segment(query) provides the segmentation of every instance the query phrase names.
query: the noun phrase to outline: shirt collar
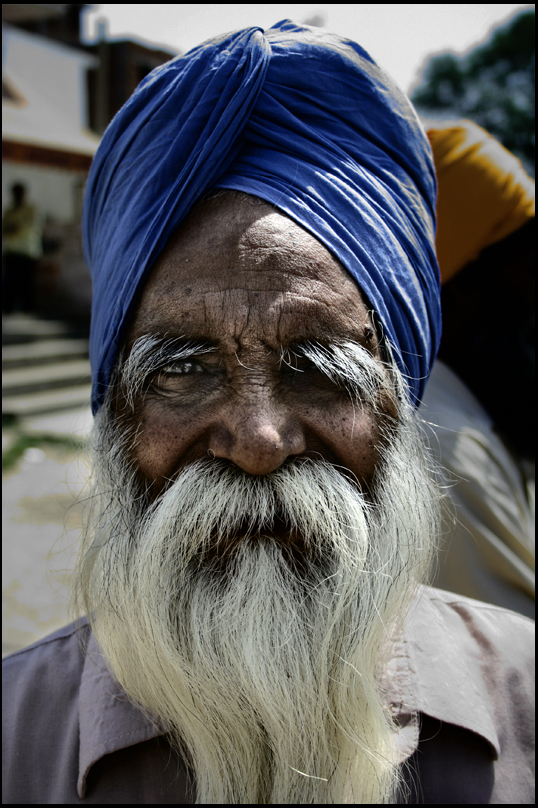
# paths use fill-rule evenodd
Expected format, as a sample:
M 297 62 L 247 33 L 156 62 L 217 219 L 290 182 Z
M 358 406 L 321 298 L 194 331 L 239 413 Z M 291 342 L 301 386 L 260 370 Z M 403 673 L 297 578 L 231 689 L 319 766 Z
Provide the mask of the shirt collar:
M 414 752 L 418 744 L 418 715 L 422 713 L 446 723 L 459 726 L 483 737 L 490 746 L 493 758 L 497 759 L 500 753 L 500 744 L 494 722 L 495 708 L 488 692 L 488 647 L 492 643 L 480 631 L 473 617 L 477 607 L 486 606 L 470 599 L 429 587 L 421 587 L 408 613 L 403 632 L 396 643 L 381 683 L 394 719 L 400 730 L 397 740 L 401 763 Z
M 382 688 L 398 730 L 394 740 L 400 763 L 409 758 L 418 748 L 421 713 L 447 723 L 459 726 L 478 734 L 488 742 L 495 760 L 501 751 L 493 719 L 493 706 L 485 685 L 484 659 L 480 656 L 480 645 L 473 636 L 464 602 L 468 600 L 428 587 L 421 587 L 408 615 L 402 635 L 396 642 L 382 680 Z M 91 767 L 104 756 L 164 734 L 162 727 L 141 712 L 128 698 L 109 673 L 103 656 L 94 637 L 90 634 L 81 682 L 79 711 L 80 727 L 79 774 L 77 786 L 79 797 L 84 799 L 87 779 Z
M 87 777 L 92 766 L 104 756 L 128 747 L 151 739 L 163 734 L 163 730 L 140 711 L 128 698 L 109 672 L 103 655 L 92 633 L 90 633 L 81 680 L 79 707 L 80 735 L 78 790 L 79 797 L 83 799 L 85 795 Z

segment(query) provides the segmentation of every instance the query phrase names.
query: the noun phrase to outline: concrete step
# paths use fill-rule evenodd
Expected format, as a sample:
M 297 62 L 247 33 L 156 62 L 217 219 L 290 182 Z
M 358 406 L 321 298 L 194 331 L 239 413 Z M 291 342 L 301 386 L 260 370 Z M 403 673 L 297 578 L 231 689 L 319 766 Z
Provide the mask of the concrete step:
M 5 398 L 3 404 L 3 416 L 12 415 L 23 418 L 62 411 L 88 407 L 91 399 L 91 384 L 86 384 L 78 387 L 43 392 L 39 393 L 35 392 L 24 395 L 15 395 Z
M 89 403 L 83 406 L 79 404 L 77 408 L 32 414 L 27 417 L 21 417 L 18 422 L 20 430 L 27 434 L 36 433 L 40 434 L 44 433 L 62 435 L 71 435 L 83 439 L 89 436 L 93 423 L 93 417 Z
M 34 342 L 2 346 L 2 367 L 5 369 L 23 367 L 36 364 L 50 363 L 59 360 L 78 358 L 88 358 L 89 344 L 87 339 L 59 338 L 55 339 L 42 339 Z
M 21 367 L 4 370 L 2 376 L 2 393 L 4 398 L 63 387 L 70 387 L 88 384 L 91 377 L 89 359 L 74 359 L 59 362 Z
M 62 337 L 69 335 L 72 331 L 72 326 L 66 323 L 58 321 L 41 320 L 31 315 L 17 314 L 13 315 L 5 315 L 2 319 L 2 335 L 4 344 L 10 344 L 22 342 L 30 342 L 37 339 L 47 338 Z

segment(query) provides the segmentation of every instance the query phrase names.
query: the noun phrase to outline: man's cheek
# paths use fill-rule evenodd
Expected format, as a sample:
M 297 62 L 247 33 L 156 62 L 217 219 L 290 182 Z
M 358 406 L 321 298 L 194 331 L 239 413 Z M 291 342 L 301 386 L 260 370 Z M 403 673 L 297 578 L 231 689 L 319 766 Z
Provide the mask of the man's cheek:
M 143 414 L 137 419 L 135 431 L 136 436 L 133 455 L 142 476 L 152 482 L 163 482 L 164 478 L 172 476 L 192 455 L 192 447 L 204 427 L 199 426 L 195 416 L 190 418 L 171 409 L 163 407 L 154 407 L 150 405 Z M 199 450 L 197 458 L 192 457 L 191 461 L 202 458 L 204 452 Z
M 135 410 L 130 422 L 133 439 L 132 455 L 143 478 L 153 484 L 152 491 L 158 493 L 167 480 L 174 479 L 180 471 L 193 463 L 215 457 L 211 447 L 216 435 L 226 431 L 221 406 L 210 401 L 194 403 L 187 407 L 178 405 L 176 401 L 163 400 L 147 397 Z
M 358 478 L 359 482 L 369 482 L 374 474 L 380 456 L 381 440 L 378 416 L 368 408 L 347 401 L 329 411 L 315 413 L 311 411 L 310 415 L 312 426 L 333 456 L 332 460 L 347 469 Z

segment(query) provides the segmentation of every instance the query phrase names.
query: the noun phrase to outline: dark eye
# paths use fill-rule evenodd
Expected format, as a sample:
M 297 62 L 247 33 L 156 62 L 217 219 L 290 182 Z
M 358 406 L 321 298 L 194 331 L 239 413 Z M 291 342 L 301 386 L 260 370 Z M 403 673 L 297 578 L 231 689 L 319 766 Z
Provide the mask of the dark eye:
M 189 388 L 188 380 L 192 380 L 194 376 L 199 376 L 202 378 L 207 378 L 205 369 L 198 361 L 185 359 L 174 361 L 154 374 L 149 384 L 149 388 L 162 393 L 171 393 L 183 391 L 186 384 Z
M 173 376 L 178 375 L 191 375 L 204 372 L 204 368 L 199 363 L 194 360 L 178 360 L 169 365 L 165 366 L 160 372 L 161 374 L 165 374 Z
M 319 371 L 315 364 L 310 360 L 305 357 L 298 357 L 295 365 L 294 370 L 299 373 L 315 373 L 319 372 Z
M 282 377 L 284 378 L 297 389 L 303 389 L 310 388 L 313 384 L 318 388 L 333 387 L 333 383 L 320 370 L 315 363 L 306 357 L 300 355 L 296 355 L 287 363 L 282 363 L 280 372 Z
M 292 353 L 283 357 L 281 364 L 281 372 L 285 375 L 293 375 L 310 371 L 315 371 L 316 369 L 315 365 L 307 358 L 299 354 Z

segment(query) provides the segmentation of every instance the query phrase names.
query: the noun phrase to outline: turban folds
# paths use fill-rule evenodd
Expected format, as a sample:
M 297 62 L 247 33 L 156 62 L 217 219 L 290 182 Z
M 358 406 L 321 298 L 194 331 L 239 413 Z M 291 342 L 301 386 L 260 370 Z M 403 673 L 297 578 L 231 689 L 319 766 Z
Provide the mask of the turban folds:
M 463 120 L 456 122 L 444 122 L 429 126 L 427 134 L 431 142 L 438 181 L 437 226 L 436 246 L 442 281 L 446 282 L 468 263 L 476 259 L 482 250 L 513 233 L 535 215 L 535 183 L 525 172 L 520 161 L 485 130 L 470 121 Z
M 413 402 L 419 398 L 436 353 L 440 336 L 439 276 L 434 244 L 436 182 L 429 144 L 410 102 L 359 45 L 335 35 L 284 20 L 265 32 L 255 27 L 213 39 L 151 72 L 108 126 L 93 162 L 88 181 L 83 212 L 84 253 L 93 278 L 94 295 L 90 344 L 94 413 L 101 405 L 128 322 L 150 269 L 170 237 L 197 200 L 212 188 L 234 189 L 257 196 L 276 206 L 315 236 L 350 272 L 377 314 L 400 367 L 408 379 Z

